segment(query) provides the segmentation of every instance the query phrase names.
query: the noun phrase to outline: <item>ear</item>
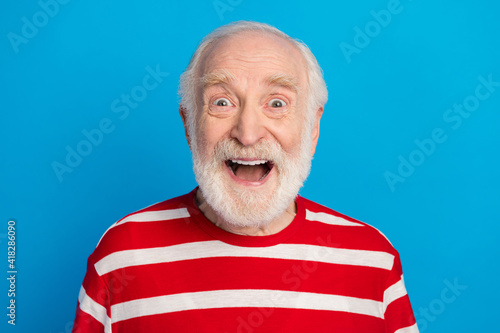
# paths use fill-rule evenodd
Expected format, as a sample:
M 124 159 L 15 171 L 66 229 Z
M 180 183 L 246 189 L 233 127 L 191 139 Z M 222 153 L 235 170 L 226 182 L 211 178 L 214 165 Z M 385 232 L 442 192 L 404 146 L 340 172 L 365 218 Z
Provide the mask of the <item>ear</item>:
M 314 155 L 317 144 L 319 138 L 320 126 L 320 122 L 324 109 L 323 105 L 316 110 L 315 111 L 315 117 L 313 129 L 311 133 L 312 140 L 311 153 L 311 157 Z
M 183 122 L 185 132 L 185 136 L 189 147 L 191 150 L 191 140 L 189 134 L 187 123 L 187 112 L 186 108 L 182 105 L 180 103 L 179 108 L 179 113 Z

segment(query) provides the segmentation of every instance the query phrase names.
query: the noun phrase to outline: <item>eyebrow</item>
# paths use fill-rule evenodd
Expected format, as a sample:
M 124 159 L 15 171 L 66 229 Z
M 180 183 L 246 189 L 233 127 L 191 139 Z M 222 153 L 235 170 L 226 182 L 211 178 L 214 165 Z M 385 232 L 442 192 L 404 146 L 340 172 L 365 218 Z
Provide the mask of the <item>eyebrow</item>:
M 227 70 L 223 69 L 216 72 L 207 73 L 200 78 L 200 82 L 202 83 L 203 88 L 205 88 L 209 86 L 221 84 L 228 84 L 235 80 L 235 76 L 230 72 Z
M 288 89 L 292 90 L 297 93 L 299 90 L 298 83 L 296 78 L 287 74 L 281 73 L 277 73 L 271 75 L 266 78 L 266 83 L 270 85 L 280 86 Z

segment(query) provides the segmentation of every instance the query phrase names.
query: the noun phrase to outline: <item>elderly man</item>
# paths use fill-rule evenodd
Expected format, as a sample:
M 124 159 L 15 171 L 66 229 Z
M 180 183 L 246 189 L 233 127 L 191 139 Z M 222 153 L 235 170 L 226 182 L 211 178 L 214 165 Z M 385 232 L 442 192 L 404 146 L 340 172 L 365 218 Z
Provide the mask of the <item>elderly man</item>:
M 299 196 L 298 192 L 308 175 L 318 139 L 320 121 L 327 98 L 326 86 L 316 59 L 306 46 L 269 25 L 252 22 L 238 22 L 216 29 L 201 42 L 181 80 L 180 91 L 181 98 L 180 113 L 193 157 L 194 171 L 199 187 L 188 194 L 159 203 L 127 216 L 109 228 L 88 260 L 88 270 L 81 289 L 73 332 L 393 332 L 403 333 L 418 332 L 404 284 L 398 253 L 378 230 Z

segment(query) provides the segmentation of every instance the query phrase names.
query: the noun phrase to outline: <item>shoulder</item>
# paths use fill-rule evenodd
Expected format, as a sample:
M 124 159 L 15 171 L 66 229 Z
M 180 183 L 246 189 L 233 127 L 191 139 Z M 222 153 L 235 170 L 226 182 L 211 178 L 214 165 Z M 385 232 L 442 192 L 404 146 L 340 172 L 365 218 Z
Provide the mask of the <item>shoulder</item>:
M 302 197 L 299 197 L 305 211 L 305 219 L 309 228 L 313 229 L 324 238 L 330 238 L 332 243 L 336 246 L 344 248 L 361 250 L 386 252 L 396 256 L 398 255 L 388 238 L 377 228 L 366 223 L 353 218 L 322 205 Z
M 112 253 L 132 249 L 136 249 L 158 245 L 164 245 L 170 241 L 175 242 L 176 231 L 189 224 L 191 215 L 193 211 L 191 207 L 194 203 L 194 199 L 193 192 L 187 194 L 160 202 L 154 204 L 129 214 L 112 224 L 104 233 L 91 256 L 95 262 Z

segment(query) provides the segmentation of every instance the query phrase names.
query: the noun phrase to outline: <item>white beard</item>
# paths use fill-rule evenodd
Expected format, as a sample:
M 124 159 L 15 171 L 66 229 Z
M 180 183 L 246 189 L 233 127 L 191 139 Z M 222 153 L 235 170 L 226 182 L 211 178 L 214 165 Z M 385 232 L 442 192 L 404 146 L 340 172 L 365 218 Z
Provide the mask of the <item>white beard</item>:
M 197 182 L 206 201 L 224 221 L 238 227 L 264 227 L 274 220 L 281 216 L 295 199 L 309 174 L 311 166 L 311 152 L 312 142 L 310 132 L 304 127 L 300 148 L 293 156 L 285 152 L 278 143 L 269 141 L 261 141 L 250 147 L 244 147 L 236 139 L 226 139 L 218 142 L 211 156 L 205 162 L 201 156 L 196 138 L 192 137 L 193 168 Z M 274 189 L 269 190 L 248 188 L 242 189 L 237 186 L 231 186 L 224 161 L 235 158 L 252 158 L 272 161 L 274 165 L 272 172 L 277 173 L 277 183 Z

